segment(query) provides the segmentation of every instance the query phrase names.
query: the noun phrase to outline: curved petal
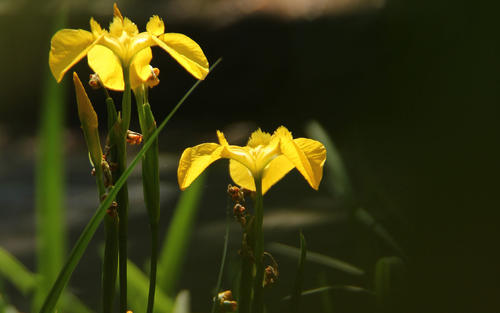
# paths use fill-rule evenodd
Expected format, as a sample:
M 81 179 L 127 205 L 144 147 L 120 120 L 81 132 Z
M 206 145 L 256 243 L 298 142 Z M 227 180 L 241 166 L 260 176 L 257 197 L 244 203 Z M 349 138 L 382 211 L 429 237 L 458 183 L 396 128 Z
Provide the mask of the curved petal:
M 167 33 L 157 37 L 152 36 L 152 38 L 156 43 L 159 46 L 172 56 L 177 62 L 196 78 L 201 80 L 205 78 L 209 70 L 209 64 L 200 46 L 194 41 L 185 35 L 177 33 Z
M 222 147 L 220 145 L 213 143 L 205 143 L 189 148 L 185 149 L 179 162 L 178 172 L 177 173 L 179 186 L 181 190 L 185 190 L 211 163 L 221 158 Z
M 323 166 L 326 160 L 326 150 L 323 144 L 315 140 L 310 139 L 306 138 L 298 138 L 293 140 L 302 151 L 307 158 L 311 167 L 314 178 L 313 181 L 317 182 L 317 187 L 322 179 L 323 171 Z
M 268 165 L 264 170 L 262 181 L 262 191 L 264 195 L 267 191 L 267 190 L 280 180 L 290 171 L 295 167 L 293 163 L 284 155 L 280 155 L 271 161 Z
M 149 64 L 152 58 L 152 52 L 150 48 L 146 48 L 137 53 L 132 62 L 130 68 L 130 78 L 131 88 L 134 89 L 144 83 L 149 79 L 152 74 L 151 72 L 151 68 Z
M 57 32 L 51 39 L 51 47 L 49 55 L 49 65 L 52 73 L 58 82 L 60 82 L 67 71 L 75 64 L 81 60 L 98 41 L 100 37 L 97 40 L 92 33 L 81 29 L 64 29 Z
M 290 160 L 314 190 L 318 189 L 321 177 L 318 177 L 313 169 L 310 161 L 306 155 L 301 149 L 298 145 L 293 139 L 289 138 L 282 137 L 280 143 L 281 152 Z
M 229 165 L 230 175 L 234 183 L 244 188 L 252 191 L 256 190 L 254 179 L 249 169 L 239 162 L 235 160 L 231 159 Z
M 98 74 L 105 87 L 109 89 L 119 91 L 123 91 L 124 89 L 123 73 L 120 61 L 113 52 L 109 49 L 103 46 L 99 45 L 95 45 L 88 53 L 88 63 L 92 70 Z

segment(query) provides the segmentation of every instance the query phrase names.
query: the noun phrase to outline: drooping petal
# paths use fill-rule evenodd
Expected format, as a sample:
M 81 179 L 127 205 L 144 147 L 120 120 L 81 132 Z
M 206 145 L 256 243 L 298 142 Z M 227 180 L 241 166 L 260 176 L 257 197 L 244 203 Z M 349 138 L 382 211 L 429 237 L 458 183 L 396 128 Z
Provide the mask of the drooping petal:
M 49 65 L 52 73 L 58 82 L 60 82 L 65 74 L 71 67 L 82 59 L 95 44 L 99 41 L 100 37 L 95 39 L 93 33 L 80 29 L 64 29 L 59 31 L 52 37 L 51 44 L 51 48 L 49 56 Z
M 263 174 L 262 181 L 262 191 L 264 195 L 267 191 L 267 190 L 280 180 L 289 172 L 295 167 L 293 163 L 284 155 L 280 155 L 271 161 L 265 169 Z
M 312 167 L 311 162 L 295 141 L 292 139 L 291 134 L 281 136 L 280 145 L 281 152 L 290 160 L 310 185 L 313 189 L 317 190 L 321 179 L 321 177 L 318 177 Z M 275 134 L 280 130 L 279 128 Z
M 234 183 L 244 188 L 252 191 L 256 190 L 254 179 L 250 170 L 238 161 L 231 159 L 229 165 L 230 175 Z
M 147 24 L 146 28 L 147 32 L 154 36 L 158 37 L 164 33 L 164 28 L 165 30 L 164 24 L 161 18 L 160 19 L 157 15 L 153 15 L 155 16 L 152 16 Z
M 152 38 L 156 43 L 159 46 L 167 52 L 182 66 L 191 74 L 196 78 L 201 80 L 205 78 L 209 70 L 209 64 L 200 46 L 194 41 L 185 35 L 177 33 L 167 33 L 158 37 L 152 36 Z
M 323 144 L 315 140 L 310 139 L 306 138 L 298 138 L 293 140 L 297 145 L 300 148 L 307 158 L 311 167 L 315 181 L 319 184 L 322 178 L 323 172 L 323 166 L 326 160 L 326 150 Z
M 123 73 L 120 60 L 116 56 L 111 50 L 105 47 L 100 45 L 95 45 L 88 53 L 88 63 L 92 70 L 98 74 L 105 87 L 109 89 L 119 91 L 123 91 L 124 89 Z
M 149 64 L 152 58 L 152 53 L 150 48 L 146 48 L 137 53 L 132 62 L 130 68 L 130 78 L 131 88 L 134 89 L 147 81 L 151 75 L 151 68 Z
M 214 143 L 205 143 L 189 148 L 185 149 L 179 162 L 178 173 L 178 181 L 180 189 L 184 190 L 213 162 L 221 158 L 222 146 Z
M 239 162 L 251 170 L 254 170 L 255 166 L 255 162 L 249 153 L 248 148 L 233 145 L 229 145 L 224 135 L 221 131 L 217 131 L 217 134 L 220 145 L 225 148 L 221 151 L 221 157 L 224 158 L 233 159 Z

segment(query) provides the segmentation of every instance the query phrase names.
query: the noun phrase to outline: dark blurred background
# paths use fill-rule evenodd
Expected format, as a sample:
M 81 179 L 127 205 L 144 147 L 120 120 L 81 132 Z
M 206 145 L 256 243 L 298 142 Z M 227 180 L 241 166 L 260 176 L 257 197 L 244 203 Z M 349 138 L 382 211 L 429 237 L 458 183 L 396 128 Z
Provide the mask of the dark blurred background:
M 249 133 L 258 127 L 270 132 L 284 124 L 298 137 L 305 136 L 304 127 L 308 120 L 317 120 L 327 129 L 342 155 L 352 182 L 357 205 L 364 207 L 392 234 L 406 254 L 408 296 L 404 312 L 498 312 L 500 308 L 499 207 L 494 197 L 498 190 L 499 100 L 500 46 L 497 4 L 483 5 L 478 2 L 365 0 L 274 0 L 174 0 L 170 1 L 122 1 L 118 3 L 123 15 L 131 18 L 143 30 L 150 15 L 157 14 L 164 18 L 167 31 L 184 33 L 199 43 L 212 64 L 221 56 L 222 62 L 181 108 L 161 136 L 160 147 L 167 161 L 162 176 L 168 194 L 161 222 L 166 226 L 177 195 L 175 173 L 177 159 L 184 148 L 215 139 L 215 129 L 225 130 L 231 143 L 244 144 Z M 48 53 L 56 4 L 52 2 L 4 1 L 0 2 L 0 92 L 0 244 L 29 264 L 33 264 L 33 171 L 42 83 L 48 71 Z M 311 250 L 344 259 L 372 273 L 377 258 L 395 253 L 365 229 L 349 221 L 335 219 L 335 212 L 345 212 L 333 205 L 331 211 L 319 209 L 332 220 L 308 223 L 300 214 L 298 223 L 273 227 L 265 237 L 297 246 L 299 228 L 303 229 Z M 186 266 L 186 275 L 180 287 L 191 289 L 194 312 L 207 311 L 210 288 L 215 284 L 223 233 L 219 226 L 215 235 L 207 237 L 213 223 L 224 220 L 223 190 L 229 181 L 225 164 L 221 161 L 211 171 Z M 68 218 L 73 242 L 95 207 L 77 200 L 93 197 L 93 179 L 86 176 L 88 167 L 69 78 L 65 77 L 62 87 L 68 90 L 66 149 L 68 192 Z M 193 82 L 192 78 L 161 49 L 154 48 L 153 65 L 160 68 L 161 84 L 150 92 L 152 106 L 158 120 L 162 119 Z M 295 173 L 273 188 L 265 199 L 270 207 L 303 209 L 312 206 L 324 208 L 325 187 L 315 194 Z M 105 27 L 111 19 L 112 1 L 73 1 L 69 7 L 67 27 L 87 29 L 89 17 L 93 16 Z M 98 282 L 98 261 L 87 257 L 81 264 L 95 264 L 93 269 L 78 269 L 71 283 L 83 299 L 96 307 L 98 298 L 91 284 Z M 340 312 L 373 312 L 373 300 L 342 294 L 335 298 Z M 101 93 L 89 91 L 98 113 L 104 113 Z M 85 78 L 90 72 L 85 60 L 74 68 Z M 137 213 L 138 224 L 147 227 L 145 216 Z M 350 278 L 331 276 L 340 281 L 362 284 Z M 134 252 L 137 263 L 144 262 L 140 252 Z M 73 206 L 85 206 L 86 211 L 75 212 Z M 310 264 L 311 273 L 325 271 Z M 306 282 L 308 289 L 315 286 L 313 279 Z M 238 246 L 235 231 L 233 255 Z M 141 244 L 132 242 L 132 250 Z M 90 282 L 79 284 L 86 277 Z

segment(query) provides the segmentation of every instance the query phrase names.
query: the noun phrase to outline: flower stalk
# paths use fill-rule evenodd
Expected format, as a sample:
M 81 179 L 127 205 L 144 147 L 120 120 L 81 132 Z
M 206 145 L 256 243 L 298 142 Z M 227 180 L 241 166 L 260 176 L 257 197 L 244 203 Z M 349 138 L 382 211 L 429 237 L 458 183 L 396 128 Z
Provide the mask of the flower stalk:
M 255 185 L 256 189 L 254 205 L 254 215 L 253 230 L 255 239 L 253 253 L 255 260 L 254 266 L 255 275 L 253 281 L 253 290 L 252 313 L 263 313 L 263 286 L 264 270 L 263 261 L 264 247 L 263 224 L 263 204 L 262 185 L 262 181 L 259 174 L 259 176 L 255 177 Z
M 160 211 L 160 197 L 159 174 L 159 154 L 158 141 L 156 138 L 152 145 L 146 152 L 142 160 L 142 166 L 143 188 L 144 198 L 150 221 L 151 239 L 150 280 L 149 293 L 148 298 L 147 313 L 153 313 L 156 284 L 158 253 L 158 227 Z M 148 140 L 156 129 L 156 124 L 148 99 L 148 86 L 145 83 L 134 91 L 141 130 L 144 140 Z

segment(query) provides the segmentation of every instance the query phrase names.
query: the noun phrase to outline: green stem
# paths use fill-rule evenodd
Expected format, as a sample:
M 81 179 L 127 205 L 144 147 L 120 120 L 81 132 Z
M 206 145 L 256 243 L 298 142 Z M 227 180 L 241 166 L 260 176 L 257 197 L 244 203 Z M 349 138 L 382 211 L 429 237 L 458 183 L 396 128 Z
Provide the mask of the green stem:
M 264 240 L 262 228 L 263 224 L 263 204 L 262 185 L 262 181 L 260 177 L 255 177 L 256 194 L 254 204 L 255 215 L 253 224 L 254 238 L 255 238 L 253 251 L 255 260 L 255 275 L 253 283 L 254 284 L 253 291 L 252 313 L 263 313 L 263 282 L 264 276 L 263 257 L 264 249 L 263 244 Z
M 156 287 L 157 266 L 158 254 L 158 228 L 160 209 L 159 162 L 159 154 L 158 141 L 156 138 L 151 147 L 146 152 L 142 161 L 142 168 L 143 190 L 146 207 L 150 218 L 151 236 L 151 261 L 150 280 L 147 313 L 153 313 L 155 291 Z M 148 140 L 153 132 L 156 130 L 156 123 L 147 98 L 147 86 L 143 85 L 134 90 L 141 129 L 145 141 Z
M 113 312 L 113 307 L 115 295 L 117 271 L 118 265 L 118 219 L 114 212 L 109 212 L 104 218 L 105 240 L 105 248 L 103 264 L 102 289 L 102 305 L 103 313 L 109 313 Z M 109 133 L 113 131 L 113 127 L 117 119 L 117 112 L 113 101 L 107 92 L 105 88 L 102 89 L 106 91 L 107 98 L 106 96 L 108 131 Z M 116 146 L 110 140 L 108 149 L 110 149 L 107 156 L 107 161 L 110 163 L 116 161 Z M 118 177 L 113 177 L 113 185 L 117 178 Z M 100 188 L 106 187 L 103 184 Z M 101 197 L 102 202 L 102 194 Z
M 154 224 L 151 224 L 151 253 L 150 274 L 150 278 L 149 293 L 148 298 L 147 313 L 153 313 L 156 284 L 156 280 L 158 253 L 158 223 Z
M 127 243 L 128 221 L 128 208 L 129 204 L 128 197 L 128 187 L 126 182 L 121 189 L 117 196 L 118 207 L 119 229 L 118 241 L 119 243 L 119 270 L 120 292 L 120 313 L 126 313 L 127 309 Z M 125 85 L 122 101 L 121 126 L 121 133 L 118 140 L 116 140 L 117 152 L 117 177 L 121 176 L 127 166 L 126 137 L 130 122 L 131 110 L 131 92 L 129 76 L 129 69 L 127 66 L 123 66 L 123 74 Z

